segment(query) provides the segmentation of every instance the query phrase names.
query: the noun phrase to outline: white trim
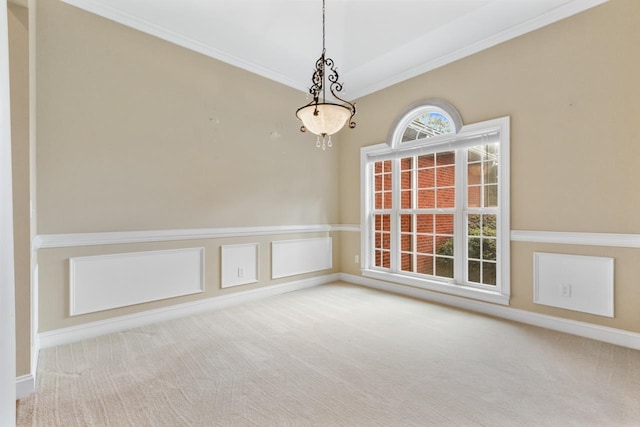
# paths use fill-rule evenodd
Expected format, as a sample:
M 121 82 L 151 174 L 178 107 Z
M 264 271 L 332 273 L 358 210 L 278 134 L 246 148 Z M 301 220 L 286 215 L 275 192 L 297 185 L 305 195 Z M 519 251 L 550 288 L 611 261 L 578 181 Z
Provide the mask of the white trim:
M 333 241 L 332 237 L 322 237 L 318 238 L 309 238 L 271 241 L 271 278 L 276 279 L 325 270 L 333 268 Z
M 0 6 L 0 425 L 7 426 L 15 425 L 16 417 L 15 403 L 16 397 L 15 381 L 16 377 L 16 340 L 15 299 L 13 219 L 12 171 L 10 91 L 9 70 L 9 56 L 7 3 L 3 2 Z
M 86 233 L 52 234 L 39 235 L 32 241 L 32 251 L 44 248 L 75 247 L 114 244 L 139 243 L 166 241 L 223 238 L 300 233 L 306 233 L 340 231 L 335 225 L 321 224 L 314 225 L 297 225 L 213 228 L 162 230 Z
M 205 292 L 205 247 L 200 247 L 85 256 L 69 258 L 69 316 L 74 316 L 166 299 L 201 293 Z
M 609 0 L 575 0 L 532 19 L 531 19 L 471 44 L 452 52 L 421 64 L 405 71 L 396 73 L 392 76 L 355 89 L 351 91 L 351 98 L 357 99 L 410 79 L 497 45 L 517 37 L 536 30 L 594 7 L 607 2 Z M 354 70 L 350 70 L 344 74 L 346 81 L 358 80 L 366 76 L 364 67 L 374 68 L 383 61 L 389 61 L 389 55 L 385 55 Z
M 542 243 L 564 244 L 573 245 L 601 246 L 618 247 L 640 248 L 640 234 L 623 234 L 601 233 L 564 232 L 544 231 L 511 230 L 511 241 Z
M 35 374 L 28 374 L 27 375 L 23 375 L 16 378 L 16 399 L 20 399 L 29 396 L 35 392 Z
M 461 297 L 469 298 L 496 304 L 509 305 L 509 296 L 496 291 L 488 290 L 457 284 L 452 284 L 424 279 L 401 274 L 362 269 L 362 275 L 378 280 L 387 281 L 393 278 L 393 282 L 402 285 L 433 291 L 449 294 Z
M 259 243 L 245 243 L 243 244 L 221 245 L 220 250 L 221 263 L 220 272 L 220 286 L 222 289 L 236 286 L 241 286 L 258 282 L 260 275 L 260 263 L 259 261 L 260 247 Z
M 63 2 L 89 12 L 116 22 L 126 26 L 180 46 L 243 69 L 287 86 L 303 91 L 307 91 L 306 85 L 258 64 L 219 49 L 144 19 L 122 11 L 108 5 L 103 2 L 91 0 L 62 0 Z
M 533 252 L 533 273 L 534 303 L 539 304 L 613 318 L 614 314 L 614 259 L 609 257 L 601 257 L 565 254 Z M 560 288 L 565 287 L 565 294 L 561 295 Z
M 640 350 L 640 334 L 615 328 L 608 327 L 526 311 L 505 306 L 492 304 L 429 291 L 421 289 L 397 285 L 387 282 L 341 273 L 340 280 L 350 283 L 425 300 L 485 314 L 531 325 L 579 336 L 629 348 Z
M 55 330 L 43 332 L 39 334 L 40 345 L 42 349 L 96 337 L 106 334 L 138 327 L 158 322 L 191 315 L 207 311 L 216 310 L 264 298 L 333 282 L 339 280 L 339 274 L 332 274 L 322 276 L 233 293 L 191 302 L 142 312 Z

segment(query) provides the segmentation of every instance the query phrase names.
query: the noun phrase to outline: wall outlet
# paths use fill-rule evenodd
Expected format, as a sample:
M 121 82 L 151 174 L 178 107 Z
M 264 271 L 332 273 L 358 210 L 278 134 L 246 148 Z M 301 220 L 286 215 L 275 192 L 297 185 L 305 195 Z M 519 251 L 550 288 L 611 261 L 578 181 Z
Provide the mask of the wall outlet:
M 355 255 L 354 258 L 354 263 L 359 263 L 360 259 L 359 261 L 359 255 Z
M 571 284 L 561 283 L 560 286 L 560 296 L 563 297 L 570 298 L 571 296 Z
M 240 267 L 239 267 L 237 272 L 238 276 L 238 278 L 240 278 L 244 277 L 245 271 L 244 273 L 244 268 Z

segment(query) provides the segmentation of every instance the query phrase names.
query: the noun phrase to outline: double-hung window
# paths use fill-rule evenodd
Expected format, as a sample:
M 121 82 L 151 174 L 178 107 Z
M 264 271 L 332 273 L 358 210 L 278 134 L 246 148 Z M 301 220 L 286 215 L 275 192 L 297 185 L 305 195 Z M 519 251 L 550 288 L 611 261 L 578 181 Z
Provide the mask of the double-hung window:
M 504 118 L 463 126 L 454 108 L 444 103 L 413 108 L 398 121 L 391 134 L 389 143 L 363 148 L 361 152 L 362 182 L 362 268 L 364 276 L 507 305 L 509 299 L 509 118 Z

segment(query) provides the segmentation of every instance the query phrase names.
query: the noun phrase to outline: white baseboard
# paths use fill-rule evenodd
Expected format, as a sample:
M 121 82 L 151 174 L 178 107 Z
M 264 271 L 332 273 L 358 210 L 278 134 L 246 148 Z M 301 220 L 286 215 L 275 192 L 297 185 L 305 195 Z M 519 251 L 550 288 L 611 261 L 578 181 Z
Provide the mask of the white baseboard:
M 341 273 L 339 278 L 343 281 L 385 291 L 452 306 L 489 315 L 545 328 L 579 336 L 634 349 L 640 350 L 640 334 L 628 331 L 536 313 L 499 305 L 443 294 L 422 289 L 398 285 L 387 282 L 349 274 Z
M 28 374 L 27 375 L 23 375 L 16 378 L 16 399 L 20 399 L 29 396 L 35 392 L 35 374 Z
M 254 289 L 182 304 L 165 307 L 133 314 L 45 332 L 39 334 L 39 342 L 42 349 L 96 337 L 101 335 L 143 326 L 149 324 L 227 307 L 276 295 L 312 287 L 336 281 L 341 277 L 338 273 Z

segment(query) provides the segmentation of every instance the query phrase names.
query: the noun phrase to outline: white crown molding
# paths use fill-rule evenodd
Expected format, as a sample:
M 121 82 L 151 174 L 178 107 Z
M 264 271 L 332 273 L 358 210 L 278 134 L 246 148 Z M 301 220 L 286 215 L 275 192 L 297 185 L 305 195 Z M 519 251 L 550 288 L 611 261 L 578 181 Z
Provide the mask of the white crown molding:
M 341 273 L 340 280 L 350 283 L 398 294 L 451 306 L 510 320 L 583 337 L 630 348 L 640 350 L 640 334 L 619 329 L 545 315 L 504 306 L 443 294 L 422 289 L 398 285 L 383 281 L 371 279 L 359 276 Z
M 446 65 L 532 31 L 536 30 L 604 3 L 610 0 L 575 0 L 530 20 L 514 26 L 474 43 L 411 68 L 403 72 L 398 72 L 389 77 L 364 86 L 354 88 L 350 92 L 350 97 L 356 99 L 383 89 Z M 393 59 L 388 55 L 377 59 L 354 70 L 350 70 L 344 74 L 345 81 L 356 81 L 369 80 L 364 76 L 370 73 L 365 69 L 379 69 L 382 64 L 391 60 L 402 61 L 402 56 L 394 55 Z
M 112 232 L 86 233 L 52 234 L 37 235 L 32 242 L 32 250 L 47 248 L 70 247 L 117 244 L 140 243 L 163 241 L 186 240 L 270 235 L 283 234 L 324 232 L 339 231 L 340 226 L 320 224 L 314 225 L 296 225 L 216 228 L 164 230 L 140 231 Z
M 50 331 L 39 333 L 39 344 L 42 349 L 74 342 L 116 332 L 176 318 L 183 317 L 208 311 L 217 310 L 236 305 L 298 290 L 309 288 L 339 280 L 339 274 L 330 274 L 321 276 L 248 290 L 229 294 L 137 313 Z
M 595 246 L 623 247 L 634 248 L 640 248 L 640 234 L 622 234 L 600 233 L 563 232 L 541 231 L 511 230 L 511 241 L 560 244 Z
M 216 48 L 136 16 L 127 13 L 94 0 L 60 0 L 63 2 L 86 11 L 172 43 L 216 59 L 293 88 L 303 91 L 307 91 L 307 87 L 297 81 L 252 62 Z

